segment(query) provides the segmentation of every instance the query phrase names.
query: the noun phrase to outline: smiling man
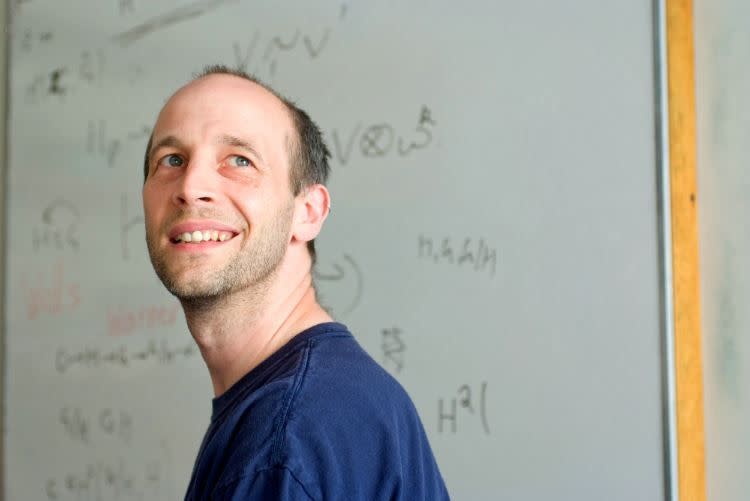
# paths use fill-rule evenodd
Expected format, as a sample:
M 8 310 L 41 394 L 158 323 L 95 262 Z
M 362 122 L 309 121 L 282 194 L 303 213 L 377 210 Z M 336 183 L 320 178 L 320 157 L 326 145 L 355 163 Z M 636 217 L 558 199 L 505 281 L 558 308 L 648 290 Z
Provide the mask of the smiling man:
M 315 258 L 314 238 L 318 235 L 330 209 L 330 198 L 326 186 L 329 153 L 320 132 L 305 112 L 246 74 L 216 65 L 176 92 L 160 112 L 145 155 L 143 196 L 147 244 L 153 267 L 167 289 L 181 301 L 189 328 L 207 365 L 215 393 L 211 420 L 197 457 L 185 500 L 439 500 L 449 498 L 416 410 L 403 389 L 362 350 L 346 327 L 333 321 L 316 300 L 311 271 Z

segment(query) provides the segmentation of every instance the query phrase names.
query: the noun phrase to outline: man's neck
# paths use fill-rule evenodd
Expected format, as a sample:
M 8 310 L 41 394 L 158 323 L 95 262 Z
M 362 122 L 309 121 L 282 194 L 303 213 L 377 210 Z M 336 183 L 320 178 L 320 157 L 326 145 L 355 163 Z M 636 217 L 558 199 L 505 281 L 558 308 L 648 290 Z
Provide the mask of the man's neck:
M 240 379 L 299 333 L 312 326 L 332 319 L 317 302 L 310 272 L 300 277 L 294 287 L 289 288 L 289 281 L 276 278 L 266 291 L 242 291 L 216 302 L 208 307 L 193 307 L 189 304 L 183 303 L 189 329 L 200 349 L 212 379 L 215 396 L 219 396 Z M 284 291 L 278 289 L 285 285 Z

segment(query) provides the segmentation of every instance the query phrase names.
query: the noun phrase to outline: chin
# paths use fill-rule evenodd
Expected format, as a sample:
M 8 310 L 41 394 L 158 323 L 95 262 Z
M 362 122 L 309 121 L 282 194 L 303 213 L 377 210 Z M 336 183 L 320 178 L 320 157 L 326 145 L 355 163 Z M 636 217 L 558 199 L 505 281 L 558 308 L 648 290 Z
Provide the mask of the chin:
M 207 299 L 220 297 L 228 293 L 227 287 L 222 284 L 212 283 L 205 280 L 197 280 L 185 281 L 177 280 L 163 281 L 165 287 L 176 297 L 181 300 L 188 300 Z

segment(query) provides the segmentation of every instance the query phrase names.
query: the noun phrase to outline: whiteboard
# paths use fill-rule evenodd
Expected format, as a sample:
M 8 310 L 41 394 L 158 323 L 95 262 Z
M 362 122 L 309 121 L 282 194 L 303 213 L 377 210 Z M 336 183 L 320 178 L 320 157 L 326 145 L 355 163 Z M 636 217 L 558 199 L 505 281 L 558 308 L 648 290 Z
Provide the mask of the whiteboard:
M 149 129 L 166 98 L 205 64 L 222 62 L 254 72 L 300 104 L 320 123 L 332 150 L 333 211 L 318 242 L 319 262 L 315 274 L 322 302 L 405 387 L 415 401 L 452 497 L 458 500 L 665 500 L 662 362 L 653 17 L 651 1 L 511 2 L 341 1 L 139 0 L 11 1 L 7 201 L 5 494 L 7 499 L 178 499 L 184 494 L 195 454 L 209 418 L 211 391 L 208 374 L 189 335 L 179 306 L 155 278 L 145 250 L 140 195 L 143 153 Z
M 747 424 L 750 418 L 750 345 L 747 338 L 750 321 L 747 305 L 750 301 L 750 270 L 747 265 L 750 254 L 750 235 L 747 230 L 750 207 L 747 194 L 750 178 L 747 167 L 747 159 L 750 152 L 747 135 L 750 118 L 750 100 L 747 95 L 750 78 L 750 36 L 741 21 L 750 15 L 750 6 L 740 1 L 722 0 L 718 2 L 698 1 L 695 5 L 696 84 L 699 217 L 702 282 L 701 286 L 704 350 L 705 423 L 706 433 L 706 481 L 709 501 L 738 501 L 746 499 L 750 484 L 746 467 L 750 459 L 750 434 Z

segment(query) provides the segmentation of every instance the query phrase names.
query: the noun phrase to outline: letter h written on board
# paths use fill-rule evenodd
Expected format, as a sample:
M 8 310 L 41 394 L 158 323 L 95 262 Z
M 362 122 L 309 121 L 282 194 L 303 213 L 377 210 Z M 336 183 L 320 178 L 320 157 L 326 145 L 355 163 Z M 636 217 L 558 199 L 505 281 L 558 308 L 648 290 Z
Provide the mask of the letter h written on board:
M 465 419 L 478 417 L 484 434 L 490 435 L 490 432 L 487 415 L 487 382 L 483 381 L 480 385 L 478 398 L 469 384 L 464 384 L 460 386 L 454 397 L 446 399 L 442 398 L 438 399 L 438 433 L 443 433 L 449 429 L 451 433 L 457 433 L 459 426 L 459 421 L 463 422 Z

